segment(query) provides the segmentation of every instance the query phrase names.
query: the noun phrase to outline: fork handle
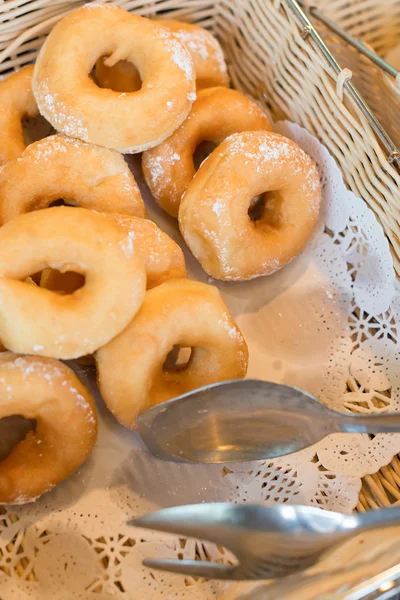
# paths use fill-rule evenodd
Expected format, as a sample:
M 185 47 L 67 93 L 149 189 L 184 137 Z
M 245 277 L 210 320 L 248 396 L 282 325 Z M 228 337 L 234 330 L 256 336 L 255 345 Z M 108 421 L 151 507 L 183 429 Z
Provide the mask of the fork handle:
M 375 415 L 341 415 L 339 423 L 340 431 L 351 433 L 368 433 L 372 434 L 383 433 L 393 433 L 400 432 L 400 413 L 387 413 L 389 414 Z

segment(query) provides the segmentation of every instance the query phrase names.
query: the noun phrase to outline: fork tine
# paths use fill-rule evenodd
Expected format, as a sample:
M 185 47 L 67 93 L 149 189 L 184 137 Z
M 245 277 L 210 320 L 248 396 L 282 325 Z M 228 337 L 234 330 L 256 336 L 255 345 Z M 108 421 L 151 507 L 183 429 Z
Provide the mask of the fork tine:
M 213 562 L 208 562 L 193 560 L 152 559 L 144 559 L 143 565 L 150 568 L 186 575 L 195 576 L 206 578 L 223 579 L 235 579 L 234 575 L 236 568 Z
M 128 524 L 138 527 L 203 539 L 229 547 L 229 541 L 235 533 L 235 524 L 232 518 L 232 513 L 236 508 L 229 503 L 214 503 L 210 504 L 202 504 L 172 507 L 154 512 L 129 521 Z

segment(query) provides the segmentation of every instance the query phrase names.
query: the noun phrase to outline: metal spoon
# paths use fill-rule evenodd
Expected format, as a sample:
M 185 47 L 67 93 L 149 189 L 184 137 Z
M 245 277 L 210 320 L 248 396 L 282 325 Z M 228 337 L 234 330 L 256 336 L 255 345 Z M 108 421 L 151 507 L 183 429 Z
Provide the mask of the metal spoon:
M 137 421 L 138 430 L 146 446 L 153 455 L 161 459 L 180 462 L 220 463 L 255 460 L 277 457 L 301 450 L 314 444 L 328 435 L 336 432 L 359 433 L 377 433 L 400 432 L 400 414 L 368 415 L 356 415 L 334 411 L 322 404 L 313 396 L 294 387 L 256 380 L 234 380 L 204 387 L 153 407 L 140 415 Z

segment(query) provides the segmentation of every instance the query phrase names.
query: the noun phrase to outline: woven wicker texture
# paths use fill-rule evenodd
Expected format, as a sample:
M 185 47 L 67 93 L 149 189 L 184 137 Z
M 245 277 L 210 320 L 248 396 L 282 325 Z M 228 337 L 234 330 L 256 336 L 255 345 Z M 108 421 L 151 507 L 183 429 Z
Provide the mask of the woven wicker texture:
M 234 86 L 251 94 L 263 103 L 274 118 L 287 118 L 303 126 L 318 137 L 328 148 L 340 166 L 348 186 L 371 206 L 384 228 L 392 247 L 396 271 L 400 274 L 400 175 L 388 161 L 369 124 L 345 93 L 343 98 L 336 77 L 314 42 L 302 38 L 298 23 L 284 0 L 188 0 L 184 3 L 177 0 L 114 0 L 115 4 L 149 17 L 168 13 L 168 17 L 198 23 L 211 29 L 219 38 L 226 53 Z M 34 60 L 46 34 L 62 16 L 85 2 L 73 0 L 5 0 L 0 3 L 0 74 Z M 383 55 L 400 41 L 400 0 L 312 0 L 326 14 Z M 351 69 L 354 81 L 395 142 L 400 146 L 400 120 L 398 116 L 398 101 L 390 91 L 381 73 L 368 61 L 346 46 L 322 26 L 317 27 L 343 67 Z M 375 475 L 365 478 L 358 509 L 363 510 L 380 507 L 400 500 L 400 461 L 394 458 L 393 463 Z

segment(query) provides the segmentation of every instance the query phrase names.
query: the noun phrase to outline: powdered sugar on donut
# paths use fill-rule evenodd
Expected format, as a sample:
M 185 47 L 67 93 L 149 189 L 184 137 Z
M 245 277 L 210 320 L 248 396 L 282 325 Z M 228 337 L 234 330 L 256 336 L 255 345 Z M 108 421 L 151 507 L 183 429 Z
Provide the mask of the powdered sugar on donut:
M 192 52 L 197 54 L 204 60 L 208 59 L 209 53 L 209 48 L 208 50 L 209 43 L 208 36 L 204 35 L 201 30 L 195 30 L 191 31 L 186 29 L 182 29 L 174 31 L 174 35 Z
M 120 242 L 120 245 L 126 257 L 129 258 L 133 256 L 134 254 L 134 249 L 133 238 L 130 234 L 130 231 L 124 240 Z
M 228 334 L 228 336 L 232 339 L 241 339 L 242 335 L 238 328 L 234 325 L 228 314 L 224 314 L 218 321 L 218 324 L 222 326 Z
M 163 155 L 153 155 L 151 152 L 146 155 L 146 166 L 150 179 L 149 183 L 151 188 L 155 194 L 158 194 L 165 183 L 164 179 L 165 173 L 165 169 L 169 172 L 170 167 L 181 160 L 181 156 L 172 148 L 166 145 L 165 144 Z
M 112 4 L 106 0 L 102 1 L 104 2 L 89 2 L 83 6 L 86 9 L 102 8 L 102 9 L 106 8 L 110 8 L 114 9 L 117 8 L 116 5 Z
M 73 146 L 78 153 L 84 143 L 74 138 L 55 136 L 50 136 L 31 145 L 26 149 L 26 154 L 33 158 L 36 163 L 46 162 L 53 158 L 55 154 L 68 152 L 68 146 Z
M 86 420 L 90 423 L 95 424 L 96 420 L 92 409 L 90 405 L 83 395 L 73 386 L 71 385 L 68 386 L 68 381 L 65 380 L 62 384 L 63 386 L 67 387 L 71 395 L 75 397 L 75 405 L 83 410 L 87 413 Z
M 222 212 L 226 209 L 226 204 L 222 201 L 219 199 L 217 199 L 214 204 L 212 208 L 213 211 L 216 215 L 221 216 Z
M 217 40 L 213 39 L 214 45 L 214 58 L 217 62 L 219 69 L 222 74 L 227 75 L 228 73 L 227 65 L 225 59 L 224 54 Z
M 8 359 L 7 361 L 0 360 L 0 367 L 8 369 L 18 369 L 24 378 L 28 377 L 32 374 L 36 374 L 42 377 L 51 384 L 56 380 L 62 379 L 66 376 L 62 369 L 57 366 L 56 361 L 52 361 L 48 363 L 23 357 L 24 356 L 18 356 L 12 361 Z M 5 354 L 3 358 L 7 358 Z
M 225 75 L 227 72 L 227 68 L 223 52 L 217 40 L 207 31 L 200 28 L 189 29 L 183 28 L 181 29 L 173 30 L 173 33 L 179 40 L 193 55 L 197 55 L 203 60 L 211 59 L 215 61 L 221 74 Z
M 258 133 L 254 132 L 254 134 L 247 132 L 240 134 L 234 134 L 225 140 L 229 142 L 229 146 L 225 156 L 232 158 L 236 156 L 240 156 L 244 159 L 244 164 L 249 164 L 246 159 L 257 164 L 257 173 L 266 168 L 272 169 L 283 161 L 290 161 L 291 172 L 295 174 L 302 174 L 311 190 L 315 192 L 319 189 L 319 179 L 316 167 L 314 163 L 308 155 L 299 147 L 294 143 L 278 134 L 268 136 L 266 140 L 261 142 L 254 148 L 249 141 L 253 136 L 255 139 Z M 319 205 L 318 196 L 317 197 L 317 210 Z
M 187 80 L 190 81 L 194 80 L 195 74 L 192 60 L 190 55 L 183 45 L 167 31 L 160 28 L 159 32 L 159 36 L 165 40 L 165 45 L 171 56 L 173 61 L 184 73 Z
M 74 114 L 70 107 L 67 107 L 65 103 L 60 100 L 57 93 L 50 91 L 47 80 L 40 80 L 36 86 L 35 95 L 40 112 L 57 130 L 61 131 L 67 135 L 88 141 L 88 132 L 84 122 L 84 118 Z

